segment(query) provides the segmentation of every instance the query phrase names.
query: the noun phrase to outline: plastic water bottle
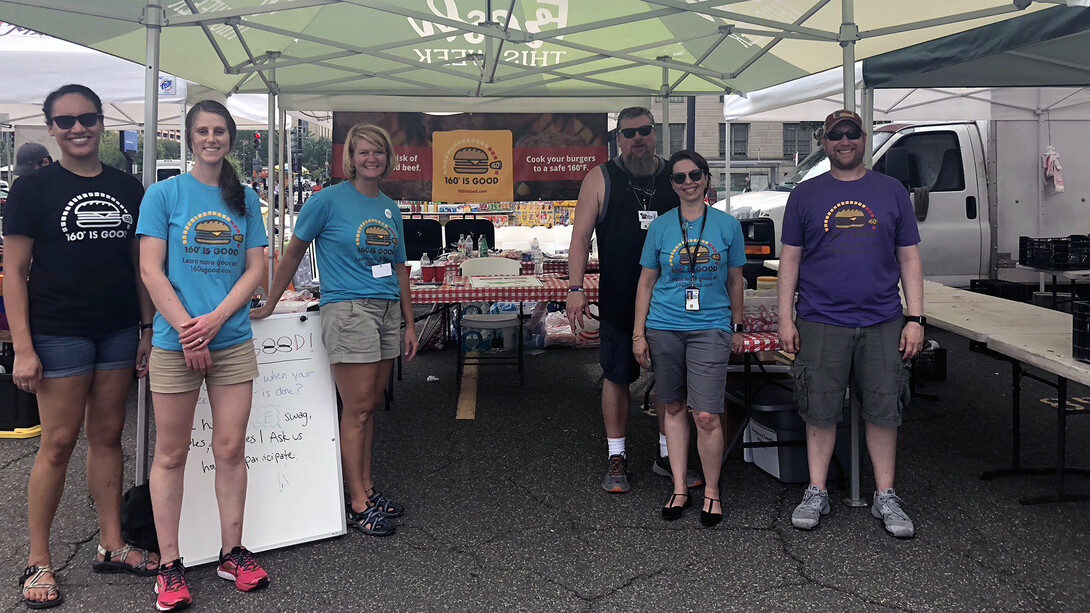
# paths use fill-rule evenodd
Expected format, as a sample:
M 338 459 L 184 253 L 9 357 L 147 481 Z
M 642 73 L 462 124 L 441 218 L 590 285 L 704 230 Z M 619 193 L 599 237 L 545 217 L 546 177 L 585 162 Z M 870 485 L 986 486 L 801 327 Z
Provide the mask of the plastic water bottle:
M 465 256 L 466 250 L 465 245 L 466 239 L 465 235 L 461 233 L 459 240 L 457 244 L 457 252 Z
M 534 263 L 534 273 L 537 277 L 543 274 L 543 256 L 540 245 L 540 244 L 536 236 L 532 239 L 531 248 L 532 260 Z
M 479 257 L 488 257 L 489 253 L 489 248 L 486 237 L 483 233 L 479 239 L 478 243 L 478 247 Z

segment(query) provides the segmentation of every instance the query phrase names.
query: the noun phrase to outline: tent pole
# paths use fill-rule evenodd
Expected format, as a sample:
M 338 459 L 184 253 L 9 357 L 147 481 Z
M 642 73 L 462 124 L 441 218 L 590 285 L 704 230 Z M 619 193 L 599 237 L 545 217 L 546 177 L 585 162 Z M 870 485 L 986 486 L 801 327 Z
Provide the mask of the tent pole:
M 660 96 L 662 108 L 662 145 L 661 149 L 667 159 L 671 155 L 670 144 L 669 97 L 669 69 L 663 66 L 662 71 L 662 84 L 660 88 Z M 660 56 L 659 61 L 665 61 L 667 58 Z
M 278 248 L 280 252 L 284 251 L 286 220 L 287 210 L 292 207 L 293 203 L 295 176 L 291 167 L 292 157 L 291 140 L 290 135 L 291 131 L 285 110 L 281 109 L 279 113 L 279 120 L 283 134 L 282 142 L 283 162 L 281 166 L 281 176 L 285 178 L 284 187 L 281 191 L 281 196 L 279 204 L 279 218 L 281 231 L 278 238 Z
M 155 182 L 156 172 L 155 164 L 157 151 L 158 91 L 159 60 L 161 25 L 163 21 L 163 10 L 158 0 L 149 0 L 144 8 L 143 20 L 146 26 L 145 89 L 144 126 L 144 148 L 142 162 L 143 183 L 146 188 Z M 138 380 L 137 417 L 137 446 L 135 484 L 144 484 L 148 478 L 150 416 L 147 406 L 147 377 Z
M 873 118 L 874 108 L 874 89 L 869 87 L 864 87 L 860 92 L 861 114 L 865 131 L 869 134 L 865 140 L 865 148 L 864 163 L 866 168 L 872 168 L 873 158 L 873 139 L 869 136 L 874 124 Z
M 275 245 L 274 223 L 276 197 L 269 197 L 275 195 L 275 172 L 276 148 L 274 144 L 276 125 L 276 73 L 275 68 L 270 71 L 268 107 L 268 148 L 267 197 L 270 204 L 267 220 L 267 234 L 270 245 Z M 268 250 L 267 282 L 266 291 L 271 289 L 274 272 L 275 258 L 275 247 Z M 268 51 L 270 61 L 273 61 L 279 57 L 279 52 Z
M 181 172 L 187 172 L 188 166 L 186 162 L 187 158 L 187 145 L 185 132 L 185 128 L 187 109 L 187 101 L 183 101 L 179 103 L 179 130 L 181 135 L 180 142 L 180 152 L 179 156 L 181 164 Z
M 855 44 L 859 37 L 857 24 L 854 23 L 854 0 L 842 0 L 842 22 L 838 38 L 843 49 L 843 60 L 844 108 L 854 111 L 856 107 L 855 92 Z

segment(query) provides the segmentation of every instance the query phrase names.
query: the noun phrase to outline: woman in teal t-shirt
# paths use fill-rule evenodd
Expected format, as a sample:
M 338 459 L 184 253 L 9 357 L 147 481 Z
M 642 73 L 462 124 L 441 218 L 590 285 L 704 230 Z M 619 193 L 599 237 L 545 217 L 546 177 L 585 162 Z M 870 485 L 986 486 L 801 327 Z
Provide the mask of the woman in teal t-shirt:
M 215 432 L 212 442 L 222 546 L 217 574 L 245 592 L 268 585 L 268 576 L 241 542 L 247 482 L 245 440 L 252 399 L 253 379 L 259 375 L 247 307 L 263 273 L 263 254 L 267 241 L 256 193 L 242 184 L 226 157 L 236 139 L 236 126 L 225 106 L 209 99 L 196 104 L 186 117 L 186 137 L 195 162 L 191 171 L 151 185 L 143 201 L 137 231 L 140 236 L 141 274 L 156 307 L 150 375 L 157 435 L 149 482 L 162 559 L 156 589 L 158 610 L 167 611 L 185 607 L 192 603 L 179 554 L 178 537 L 185 469 L 195 411 L 202 383 L 206 384 Z
M 664 520 L 677 520 L 692 501 L 686 485 L 689 428 L 686 406 L 692 410 L 697 429 L 697 445 L 705 479 L 704 500 L 700 521 L 710 527 L 722 520 L 719 481 L 724 445 L 719 413 L 723 413 L 727 364 L 730 353 L 742 351 L 741 329 L 744 284 L 742 268 L 746 261 L 740 223 L 730 214 L 707 206 L 704 201 L 710 175 L 707 161 L 695 151 L 678 151 L 667 164 L 672 186 L 679 196 L 680 206 L 658 217 L 650 225 L 641 256 L 642 273 L 638 285 L 632 350 L 642 367 L 654 366 L 656 394 L 666 407 L 665 430 L 673 480 L 673 493 L 662 510 Z
M 392 519 L 404 513 L 404 506 L 390 500 L 374 488 L 371 471 L 371 454 L 374 426 L 373 414 L 391 373 L 393 360 L 401 351 L 401 328 L 404 323 L 404 355 L 411 360 L 418 347 L 409 287 L 402 221 L 397 204 L 379 190 L 379 182 L 397 166 L 396 157 L 388 132 L 374 125 L 358 124 L 349 129 L 343 149 L 342 169 L 348 180 L 315 193 L 300 210 L 291 241 L 274 276 L 267 303 L 250 315 L 260 319 L 271 314 L 310 244 L 314 240 L 320 264 L 322 337 L 331 364 L 333 376 L 344 405 L 340 426 L 342 468 L 348 494 L 347 524 L 373 536 L 389 536 L 396 531 Z

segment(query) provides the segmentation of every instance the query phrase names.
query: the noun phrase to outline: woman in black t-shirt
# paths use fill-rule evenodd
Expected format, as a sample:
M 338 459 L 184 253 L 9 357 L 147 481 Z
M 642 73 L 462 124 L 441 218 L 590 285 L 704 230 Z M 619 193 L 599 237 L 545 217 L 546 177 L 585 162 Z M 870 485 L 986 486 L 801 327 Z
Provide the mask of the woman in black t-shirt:
M 3 211 L 7 271 L 2 286 L 15 353 L 12 381 L 22 390 L 37 395 L 42 437 L 28 486 L 29 561 L 20 581 L 24 600 L 30 608 L 48 608 L 61 603 L 49 549 L 49 534 L 62 494 L 68 463 L 82 425 L 88 439 L 87 482 L 99 515 L 99 546 L 92 563 L 96 572 L 125 572 L 149 576 L 157 573 L 158 555 L 125 544 L 121 536 L 120 517 L 122 462 L 121 434 L 134 365 L 143 377 L 151 344 L 151 323 L 153 307 L 137 276 L 135 228 L 143 188 L 135 178 L 99 163 L 99 143 L 104 130 L 101 102 L 92 90 L 80 85 L 65 85 L 47 96 L 43 108 L 47 129 L 63 153 L 59 161 L 15 182 Z

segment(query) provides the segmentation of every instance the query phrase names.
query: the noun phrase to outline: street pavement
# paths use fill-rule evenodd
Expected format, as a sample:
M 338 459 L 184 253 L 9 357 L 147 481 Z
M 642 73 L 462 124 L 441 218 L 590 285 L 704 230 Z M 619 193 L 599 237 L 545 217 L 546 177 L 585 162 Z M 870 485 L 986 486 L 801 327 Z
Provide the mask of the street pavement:
M 665 523 L 658 513 L 670 490 L 668 482 L 650 471 L 657 445 L 656 422 L 633 401 L 628 448 L 633 471 L 631 493 L 611 496 L 599 488 L 607 463 L 599 403 L 600 371 L 594 351 L 553 349 L 529 357 L 524 387 L 501 369 L 482 370 L 475 420 L 454 420 L 458 401 L 452 352 L 429 352 L 406 364 L 404 380 L 396 384 L 392 410 L 378 414 L 375 443 L 376 487 L 408 508 L 395 536 L 377 539 L 352 530 L 343 537 L 258 554 L 273 580 L 263 591 L 245 595 L 215 576 L 214 564 L 193 568 L 187 573 L 198 611 L 537 611 L 560 612 L 681 611 L 1090 611 L 1090 502 L 1021 506 L 1019 496 L 1053 492 L 1054 477 L 1013 477 L 981 482 L 977 473 L 1010 464 L 1010 366 L 969 350 L 963 338 L 928 330 L 949 352 L 949 378 L 919 390 L 940 396 L 940 400 L 913 399 L 901 428 L 897 486 L 917 527 L 917 538 L 901 541 L 888 536 L 867 508 L 849 508 L 841 502 L 845 491 L 832 492 L 832 512 L 811 532 L 793 530 L 789 518 L 804 486 L 782 484 L 753 465 L 731 459 L 721 477 L 725 519 L 716 529 L 699 524 L 699 499 L 680 521 Z M 59 610 L 152 611 L 154 579 L 92 573 L 90 563 L 97 541 L 97 521 L 84 479 L 85 441 L 74 454 L 52 537 L 53 555 L 66 601 Z M 27 561 L 26 484 L 38 444 L 35 440 L 0 440 L 0 508 L 6 529 L 0 544 L 0 564 L 9 574 L 8 587 L 0 592 L 2 610 L 24 611 L 15 580 Z M 1055 390 L 1028 379 L 1023 392 L 1023 457 L 1026 464 L 1055 461 Z M 1071 464 L 1090 465 L 1090 420 L 1070 419 L 1068 454 Z M 133 479 L 135 400 L 131 400 L 126 435 L 126 487 Z M 1090 492 L 1090 478 L 1070 476 L 1068 490 Z M 1090 407 L 1090 392 L 1075 385 L 1070 394 Z M 863 490 L 869 499 L 874 483 L 864 462 Z M 636 386 L 641 392 L 650 383 L 647 375 Z

